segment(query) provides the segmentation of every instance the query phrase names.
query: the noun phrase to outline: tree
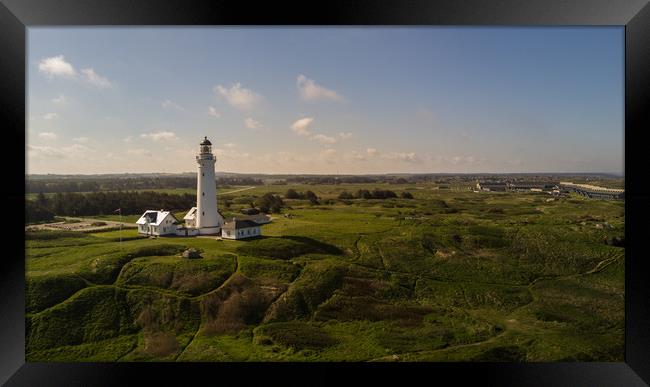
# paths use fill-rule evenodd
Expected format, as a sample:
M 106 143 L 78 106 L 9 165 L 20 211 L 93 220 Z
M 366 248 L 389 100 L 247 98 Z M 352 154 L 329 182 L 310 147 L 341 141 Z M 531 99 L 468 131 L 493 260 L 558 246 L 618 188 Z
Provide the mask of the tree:
M 309 190 L 305 193 L 305 197 L 309 200 L 312 205 L 317 204 L 319 204 L 318 198 L 315 193 Z
M 413 199 L 413 197 L 411 193 L 406 191 L 403 191 L 401 194 L 401 198 L 406 199 Z
M 297 191 L 296 191 L 293 189 L 288 189 L 286 195 L 284 196 L 288 199 L 299 199 L 301 198 Z
M 48 207 L 48 203 L 49 204 L 47 199 L 43 192 L 39 192 L 37 196 L 36 202 L 41 206 L 44 207 Z
M 284 203 L 280 197 L 276 195 L 270 193 L 266 193 L 260 198 L 256 202 L 257 206 L 261 212 L 266 213 L 279 213 L 281 209 L 284 205 Z
M 53 219 L 54 213 L 48 208 L 43 206 L 36 201 L 26 201 L 26 223 L 31 223 L 45 221 L 49 221 Z
M 345 200 L 349 199 L 353 199 L 353 195 L 350 193 L 346 191 L 342 191 L 337 198 Z
M 368 199 L 372 199 L 372 197 L 371 193 L 367 190 L 358 190 L 357 193 L 356 198 Z

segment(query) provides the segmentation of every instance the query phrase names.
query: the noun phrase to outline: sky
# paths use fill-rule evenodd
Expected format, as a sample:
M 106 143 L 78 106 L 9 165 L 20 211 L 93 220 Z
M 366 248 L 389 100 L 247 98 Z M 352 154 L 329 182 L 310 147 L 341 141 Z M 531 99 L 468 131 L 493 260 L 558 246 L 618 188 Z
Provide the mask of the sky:
M 386 27 L 314 28 L 280 27 L 124 28 L 28 28 L 27 85 L 28 96 L 26 162 L 28 174 L 169 173 L 195 171 L 198 145 L 207 135 L 217 157 L 217 172 L 350 174 L 403 173 L 596 172 L 623 174 L 624 170 L 624 27 Z

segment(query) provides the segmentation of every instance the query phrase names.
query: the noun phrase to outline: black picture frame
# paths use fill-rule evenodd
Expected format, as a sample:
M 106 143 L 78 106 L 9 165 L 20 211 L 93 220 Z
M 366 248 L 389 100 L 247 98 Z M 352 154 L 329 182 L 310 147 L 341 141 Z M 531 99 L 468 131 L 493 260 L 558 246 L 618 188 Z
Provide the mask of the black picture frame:
M 224 377 L 245 385 L 254 382 L 297 385 L 352 383 L 347 371 L 354 371 L 365 385 L 381 382 L 393 384 L 438 383 L 448 379 L 462 385 L 468 381 L 478 385 L 519 386 L 643 386 L 650 382 L 650 287 L 646 278 L 650 273 L 645 243 L 650 215 L 650 191 L 647 180 L 645 131 L 649 129 L 650 73 L 650 7 L 647 0 L 612 1 L 608 0 L 491 0 L 334 1 L 291 3 L 262 2 L 258 4 L 230 1 L 92 0 L 1 0 L 0 7 L 0 107 L 2 133 L 8 141 L 3 152 L 4 208 L 10 211 L 4 223 L 3 238 L 6 242 L 0 265 L 0 382 L 10 386 L 69 386 L 153 384 L 164 385 L 192 385 L 204 380 L 209 384 L 230 384 Z M 274 363 L 25 363 L 25 286 L 24 211 L 26 79 L 26 28 L 34 26 L 155 25 L 358 25 L 562 25 L 585 26 L 616 25 L 625 26 L 625 140 L 626 208 L 625 363 L 398 363 L 308 364 Z

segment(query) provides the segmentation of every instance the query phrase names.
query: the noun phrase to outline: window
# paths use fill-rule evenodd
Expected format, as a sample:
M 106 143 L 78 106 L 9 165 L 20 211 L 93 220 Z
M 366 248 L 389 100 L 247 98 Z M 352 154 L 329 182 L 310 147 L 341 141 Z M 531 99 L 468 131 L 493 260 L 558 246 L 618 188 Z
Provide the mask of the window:
M 203 211 L 202 210 L 202 215 L 205 216 L 205 212 Z
M 204 173 L 202 173 L 202 178 L 204 175 Z
M 204 192 L 202 192 L 202 196 L 204 196 Z

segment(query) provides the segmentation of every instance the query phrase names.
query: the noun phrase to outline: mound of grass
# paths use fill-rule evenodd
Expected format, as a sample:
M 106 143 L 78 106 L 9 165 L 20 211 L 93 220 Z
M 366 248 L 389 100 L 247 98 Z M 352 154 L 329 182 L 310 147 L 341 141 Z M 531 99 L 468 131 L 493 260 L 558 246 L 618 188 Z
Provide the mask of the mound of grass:
M 416 293 L 417 298 L 432 304 L 443 306 L 454 306 L 472 309 L 489 307 L 496 310 L 509 311 L 529 303 L 533 300 L 531 294 L 525 286 L 503 285 L 472 283 L 454 283 L 432 280 L 422 279 L 417 282 Z
M 46 361 L 65 362 L 113 362 L 118 360 L 124 355 L 133 349 L 137 344 L 137 335 L 126 335 L 111 339 L 72 346 L 63 346 L 45 350 L 30 352 L 26 353 L 26 360 L 32 362 Z
M 243 245 L 237 248 L 238 253 L 245 255 L 288 260 L 302 255 L 311 254 L 322 254 L 339 255 L 344 252 L 337 247 L 308 237 L 292 236 L 287 236 L 283 237 L 268 237 L 250 241 Z
M 28 276 L 26 279 L 26 311 L 29 313 L 36 312 L 52 306 L 63 301 L 71 296 L 78 291 L 86 286 L 85 281 L 78 276 L 69 274 L 49 276 L 48 275 Z
M 67 345 L 79 345 L 84 343 L 100 341 L 134 333 L 138 330 L 133 323 L 134 319 L 126 299 L 126 292 L 112 287 L 97 286 L 84 289 L 71 298 L 33 317 L 26 335 L 26 342 L 27 351 L 42 350 Z
M 519 346 L 515 345 L 505 345 L 503 346 L 496 346 L 488 349 L 470 358 L 469 361 L 486 362 L 522 362 L 526 360 L 526 351 Z
M 50 240 L 66 238 L 84 238 L 85 234 L 74 231 L 54 230 L 38 230 L 36 231 L 25 231 L 25 240 Z
M 291 262 L 252 257 L 244 256 L 239 256 L 239 271 L 247 277 L 252 279 L 256 279 L 263 282 L 278 283 L 290 283 L 298 276 L 301 270 L 300 266 Z
M 146 257 L 135 259 L 124 265 L 116 282 L 121 285 L 131 285 L 148 286 L 177 291 L 182 294 L 194 296 L 207 292 L 219 286 L 235 271 L 235 260 L 232 254 L 198 260 L 185 260 L 177 256 L 155 257 Z
M 298 351 L 307 349 L 318 350 L 335 345 L 337 341 L 319 327 L 303 322 L 295 321 L 289 322 L 280 322 L 261 325 L 254 330 L 255 340 L 256 344 L 267 345 L 275 344 Z
M 277 288 L 271 289 L 263 288 L 255 282 L 237 273 L 225 285 L 214 292 L 207 295 L 201 302 L 201 308 L 204 319 L 203 331 L 207 334 L 213 334 L 236 333 L 243 329 L 250 324 L 258 324 L 263 318 L 266 311 L 271 303 L 284 288 Z
M 341 286 L 345 272 L 345 268 L 334 261 L 328 260 L 321 260 L 308 263 L 299 276 L 282 296 L 274 303 L 266 314 L 265 321 L 286 321 L 311 316 L 318 306 L 330 297 Z
M 86 266 L 82 268 L 79 274 L 90 281 L 99 284 L 109 284 L 115 282 L 123 266 L 132 260 L 139 257 L 177 255 L 185 249 L 183 246 L 168 244 L 157 244 L 155 245 L 132 247 L 96 257 L 90 261 Z
M 410 298 L 412 292 L 407 286 L 412 283 L 411 279 L 403 276 L 392 275 L 389 281 L 373 278 L 359 278 L 346 276 L 339 291 L 343 295 L 357 297 L 372 297 L 376 299 L 406 299 Z M 403 280 L 408 280 L 409 284 L 405 284 Z
M 385 321 L 396 320 L 403 326 L 415 326 L 420 324 L 424 316 L 433 310 L 428 307 L 405 305 L 399 305 L 382 302 L 370 297 L 349 297 L 336 294 L 317 309 L 314 315 L 314 319 L 325 320 L 351 321 L 354 320 Z
M 453 332 L 448 328 L 439 325 L 427 324 L 423 327 L 415 328 L 410 327 L 406 329 L 394 324 L 387 329 L 375 333 L 375 337 L 379 345 L 387 349 L 392 353 L 398 353 L 435 350 L 446 347 L 453 339 Z

